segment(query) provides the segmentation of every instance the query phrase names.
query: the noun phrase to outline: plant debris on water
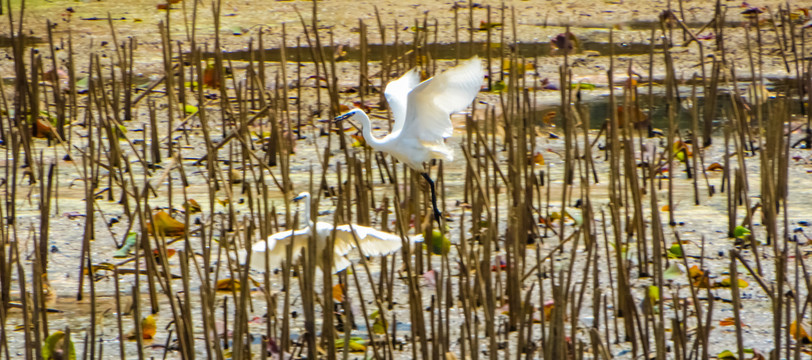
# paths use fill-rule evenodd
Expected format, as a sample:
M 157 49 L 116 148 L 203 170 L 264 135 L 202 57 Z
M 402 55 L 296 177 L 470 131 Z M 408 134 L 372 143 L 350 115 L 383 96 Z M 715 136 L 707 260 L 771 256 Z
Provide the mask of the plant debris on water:
M 753 2 L 657 2 L 611 1 L 418 3 L 350 1 L 209 3 L 174 0 L 157 4 L 11 0 L 0 10 L 0 164 L 0 359 L 222 358 L 529 359 L 798 359 L 812 356 L 809 277 L 812 122 L 810 103 L 810 11 L 805 5 L 769 0 Z M 416 66 L 420 79 L 428 79 L 475 55 L 481 58 L 485 75 L 472 106 L 451 116 L 453 132 L 446 140 L 455 160 L 426 162 L 424 175 L 369 146 L 358 125 L 333 120 L 349 110 L 366 112 L 376 137 L 393 131 L 393 107 L 385 101 L 385 86 Z M 365 257 L 372 238 L 348 230 L 353 242 L 337 241 L 334 233 L 284 247 L 282 262 L 260 261 L 277 241 L 309 227 L 319 223 L 371 228 L 401 239 L 392 255 Z M 435 219 L 427 177 L 435 181 L 440 216 Z M 308 207 L 293 201 L 302 192 L 310 193 Z

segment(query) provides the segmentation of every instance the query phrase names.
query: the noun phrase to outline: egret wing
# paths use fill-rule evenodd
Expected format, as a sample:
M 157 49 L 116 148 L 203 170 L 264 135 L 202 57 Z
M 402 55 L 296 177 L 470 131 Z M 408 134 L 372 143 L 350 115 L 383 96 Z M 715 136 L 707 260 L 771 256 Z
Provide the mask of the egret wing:
M 266 258 L 271 269 L 279 267 L 286 258 L 286 248 L 288 245 L 292 246 L 292 260 L 297 259 L 300 255 L 303 248 L 307 246 L 310 236 L 310 231 L 307 228 L 293 231 L 283 231 L 269 236 L 267 240 L 267 248 L 265 240 L 257 242 L 252 245 L 251 262 L 251 267 L 259 271 L 265 271 Z
M 393 132 L 399 131 L 403 126 L 406 117 L 407 107 L 407 100 L 409 92 L 420 83 L 420 74 L 417 68 L 413 68 L 399 78 L 388 83 L 384 92 L 385 96 L 393 115 L 394 121 Z
M 361 252 L 365 256 L 380 256 L 390 254 L 400 249 L 402 245 L 401 236 L 377 230 L 369 227 L 352 224 L 346 225 L 341 225 L 336 227 L 336 247 L 341 242 L 345 244 L 349 244 L 355 247 L 355 241 L 352 235 L 353 229 L 357 237 Z
M 419 84 L 408 94 L 407 106 L 404 126 L 401 137 L 413 137 L 426 142 L 437 142 L 451 135 L 453 130 L 449 115 L 465 108 L 473 101 L 480 89 L 484 74 L 481 65 L 481 60 L 477 57 L 473 57 L 457 66 Z

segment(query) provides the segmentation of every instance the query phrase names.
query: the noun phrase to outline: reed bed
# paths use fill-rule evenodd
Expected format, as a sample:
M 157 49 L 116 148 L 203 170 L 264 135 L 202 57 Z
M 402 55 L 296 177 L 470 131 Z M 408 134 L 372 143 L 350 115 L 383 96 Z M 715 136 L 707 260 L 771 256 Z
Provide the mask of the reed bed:
M 197 22 L 210 19 L 218 30 L 224 4 L 208 4 L 182 2 L 186 35 L 171 34 L 170 12 L 155 32 L 160 39 L 161 76 L 137 85 L 139 38 L 122 36 L 108 16 L 111 52 L 78 52 L 75 38 L 50 36 L 35 50 L 25 42 L 24 8 L 4 4 L 12 42 L 14 83 L 0 83 L 0 137 L 4 151 L 0 211 L 0 358 L 134 358 L 247 358 L 596 359 L 805 358 L 810 352 L 809 294 L 806 175 L 810 158 L 809 60 L 805 52 L 806 31 L 786 6 L 757 14 L 752 27 L 726 27 L 724 8 L 717 6 L 713 21 L 700 28 L 685 25 L 678 9 L 666 9 L 649 30 L 642 63 L 622 58 L 609 30 L 605 91 L 608 110 L 596 119 L 586 98 L 595 85 L 572 78 L 581 56 L 564 28 L 557 53 L 525 56 L 516 35 L 517 9 L 499 5 L 454 7 L 454 39 L 443 38 L 430 14 L 404 25 L 376 13 L 376 22 L 358 21 L 359 48 L 345 49 L 320 23 L 319 1 L 299 6 L 299 23 L 286 23 L 278 33 L 255 32 L 240 52 L 224 48 L 217 30 L 211 39 L 195 34 Z M 339 128 L 330 120 L 353 106 L 367 107 L 380 130 L 391 130 L 392 122 L 382 94 L 385 84 L 415 65 L 430 76 L 475 53 L 484 59 L 488 76 L 470 111 L 454 116 L 456 161 L 430 165 L 444 217 L 442 229 L 433 228 L 428 188 L 418 174 L 359 143 L 352 128 Z M 333 276 L 317 271 L 317 258 L 330 265 L 332 257 L 307 248 L 302 260 L 260 272 L 238 262 L 236 253 L 278 231 L 301 228 L 301 209 L 289 201 L 300 191 L 312 192 L 320 221 L 371 226 L 405 236 L 424 234 L 427 243 L 378 260 L 356 257 L 352 268 Z M 761 67 L 768 44 L 762 36 L 775 39 L 787 70 L 786 80 L 767 93 Z M 747 39 L 748 64 L 735 64 L 723 39 L 732 31 Z M 693 75 L 678 74 L 673 56 L 679 47 L 697 51 Z M 541 73 L 539 63 L 555 60 L 558 73 Z M 556 91 L 545 88 L 542 79 L 556 79 Z M 268 50 L 269 43 L 298 44 Z

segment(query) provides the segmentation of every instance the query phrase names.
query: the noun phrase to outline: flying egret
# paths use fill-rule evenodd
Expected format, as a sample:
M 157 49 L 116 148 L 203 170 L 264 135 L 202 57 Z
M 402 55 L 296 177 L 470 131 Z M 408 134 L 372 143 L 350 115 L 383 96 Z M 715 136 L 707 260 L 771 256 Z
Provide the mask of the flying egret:
M 305 202 L 306 227 L 298 230 L 283 231 L 269 236 L 267 240 L 267 249 L 265 240 L 253 243 L 250 266 L 256 270 L 265 271 L 266 255 L 271 268 L 278 267 L 286 257 L 286 246 L 291 245 L 294 259 L 298 258 L 304 248 L 315 245 L 317 254 L 316 265 L 322 269 L 321 257 L 333 230 L 335 230 L 333 273 L 338 273 L 352 264 L 345 256 L 356 247 L 354 233 L 360 247 L 361 253 L 365 256 L 384 256 L 392 253 L 400 249 L 402 245 L 401 236 L 377 230 L 369 227 L 352 224 L 335 226 L 331 223 L 314 221 L 310 217 L 310 194 L 304 191 L 292 200 Z M 413 243 L 423 241 L 423 235 L 415 235 L 408 240 Z M 245 250 L 241 250 L 239 258 L 246 259 Z
M 424 163 L 432 159 L 453 160 L 453 151 L 445 144 L 444 139 L 452 135 L 453 128 L 450 118 L 450 114 L 464 109 L 471 104 L 479 91 L 484 77 L 480 59 L 475 56 L 455 67 L 422 82 L 417 68 L 412 69 L 398 79 L 391 82 L 386 86 L 385 95 L 394 116 L 394 126 L 391 133 L 380 139 L 372 135 L 372 127 L 368 116 L 360 109 L 355 109 L 336 118 L 335 122 L 356 117 L 360 121 L 364 139 L 375 150 L 388 153 L 418 172 L 429 183 L 435 220 L 440 223 L 441 214 L 438 208 L 434 183 L 424 167 Z

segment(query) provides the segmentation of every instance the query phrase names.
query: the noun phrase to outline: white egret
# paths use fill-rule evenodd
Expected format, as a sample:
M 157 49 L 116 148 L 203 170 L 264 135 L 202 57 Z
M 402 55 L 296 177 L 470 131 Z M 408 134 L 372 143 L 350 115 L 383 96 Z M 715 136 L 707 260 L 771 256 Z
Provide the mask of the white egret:
M 365 256 L 384 256 L 392 253 L 400 249 L 402 245 L 401 236 L 354 224 L 348 224 L 336 226 L 330 223 L 310 220 L 310 194 L 305 191 L 292 200 L 297 201 L 304 201 L 307 227 L 297 230 L 283 231 L 269 236 L 267 240 L 267 249 L 265 240 L 253 243 L 250 263 L 251 267 L 261 271 L 265 270 L 266 258 L 272 268 L 278 267 L 286 257 L 286 246 L 291 245 L 294 259 L 298 258 L 304 248 L 315 245 L 317 254 L 316 265 L 322 269 L 321 259 L 331 233 L 335 230 L 333 273 L 338 273 L 352 264 L 345 256 L 356 247 L 356 237 L 360 246 L 361 253 Z M 423 242 L 423 235 L 419 235 L 409 238 L 410 242 Z M 245 250 L 241 250 L 239 259 L 246 259 Z
M 412 69 L 398 79 L 389 83 L 384 91 L 394 118 L 394 126 L 391 133 L 380 139 L 372 135 L 372 127 L 368 116 L 361 109 L 355 109 L 334 119 L 338 121 L 353 118 L 359 119 L 365 141 L 375 150 L 388 153 L 421 174 L 430 186 L 434 216 L 439 224 L 441 215 L 436 202 L 436 195 L 434 183 L 424 167 L 424 163 L 432 159 L 453 160 L 453 151 L 445 144 L 444 139 L 451 136 L 453 131 L 450 114 L 464 109 L 472 103 L 480 89 L 484 76 L 480 59 L 476 55 L 455 67 L 422 82 L 417 68 Z

